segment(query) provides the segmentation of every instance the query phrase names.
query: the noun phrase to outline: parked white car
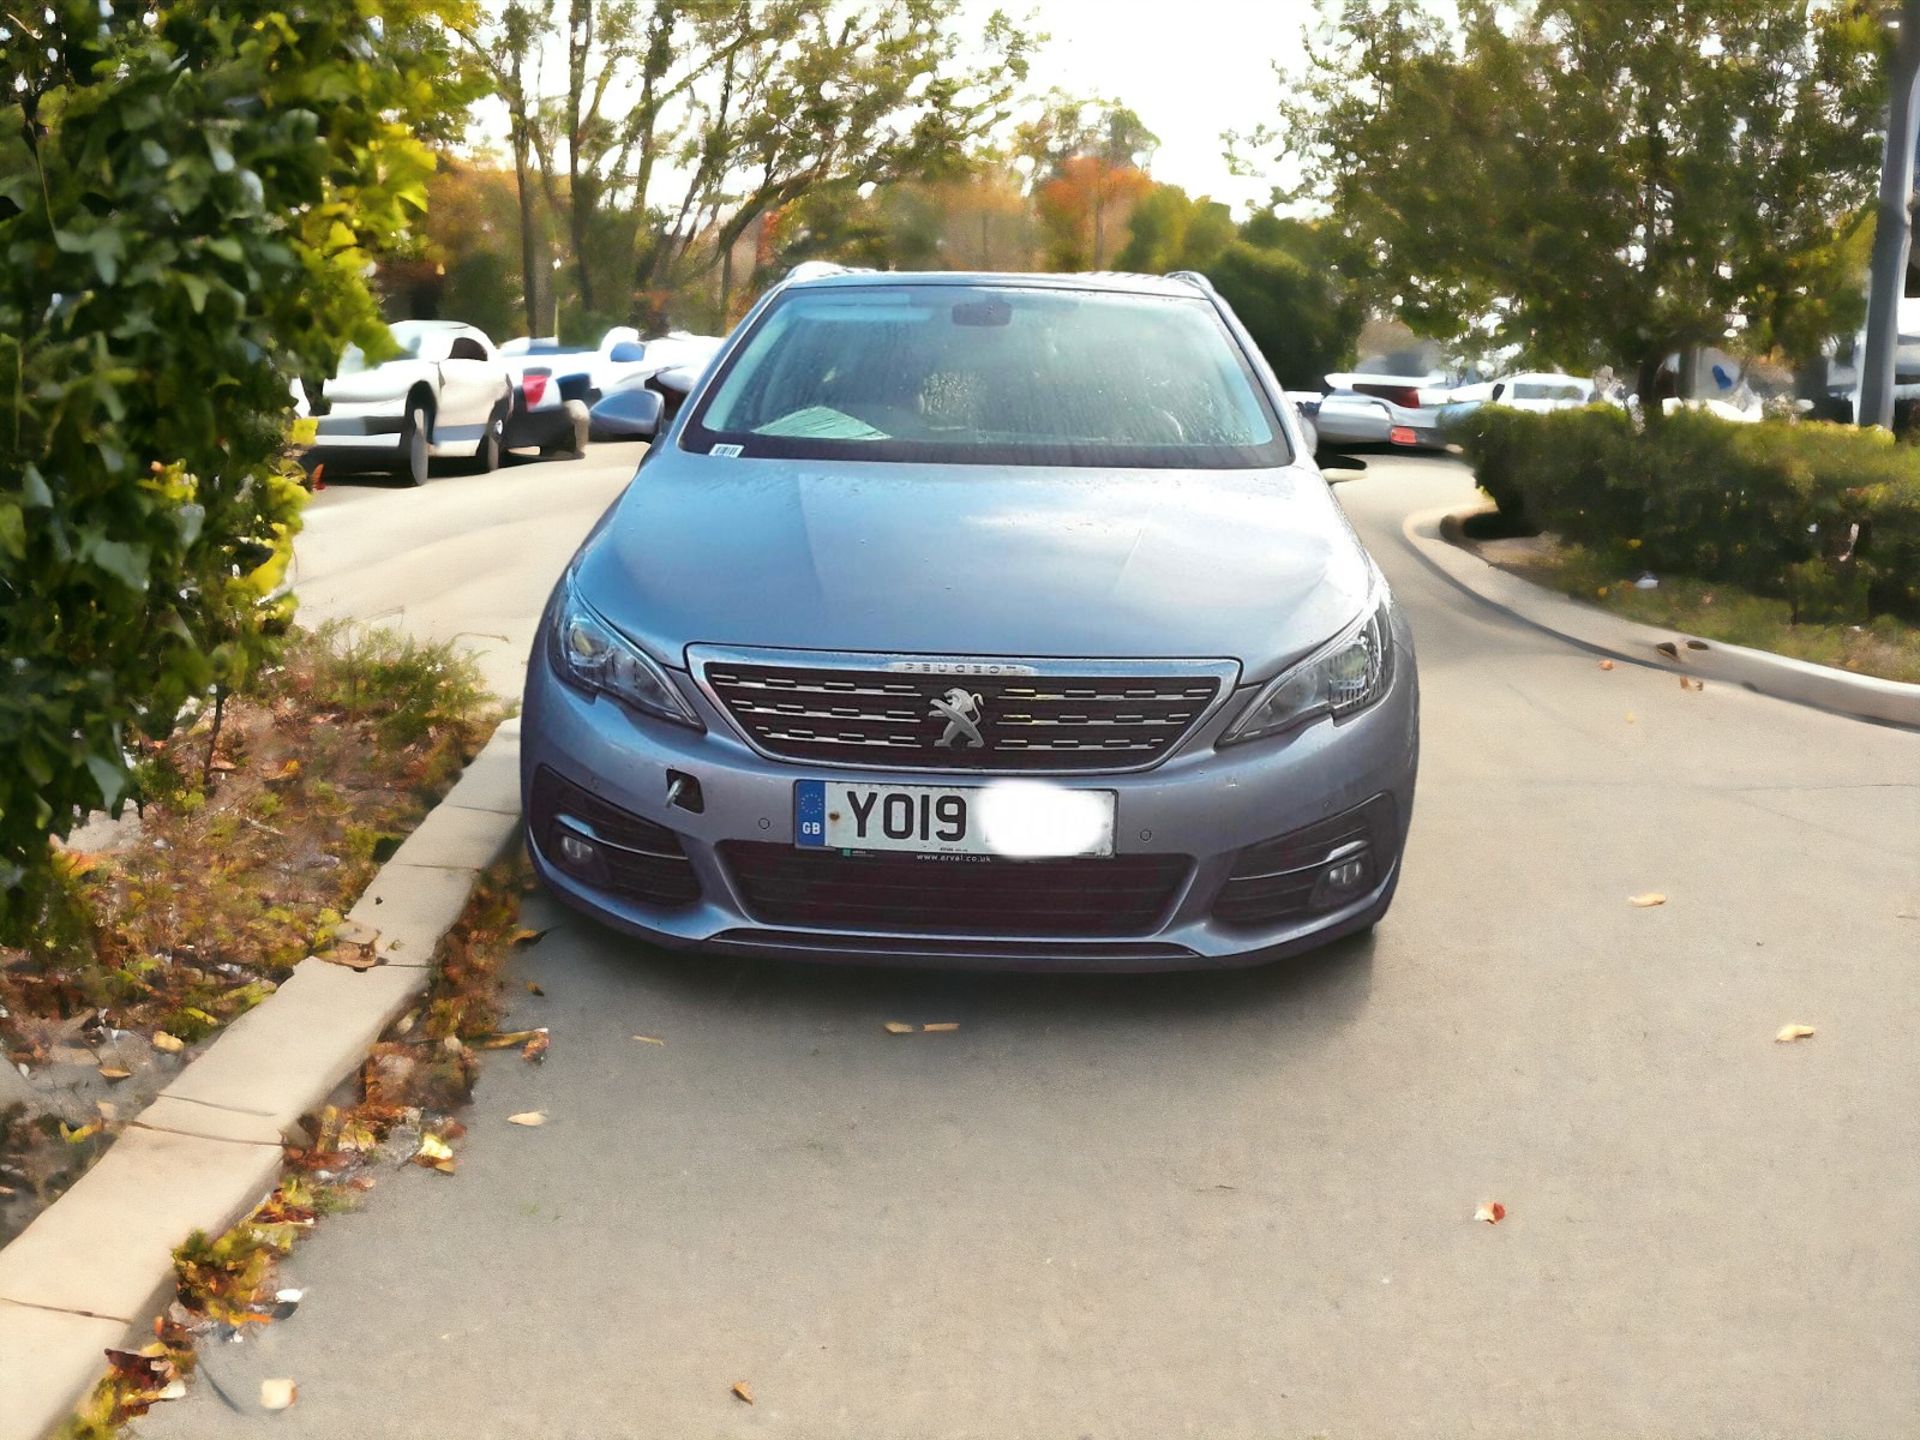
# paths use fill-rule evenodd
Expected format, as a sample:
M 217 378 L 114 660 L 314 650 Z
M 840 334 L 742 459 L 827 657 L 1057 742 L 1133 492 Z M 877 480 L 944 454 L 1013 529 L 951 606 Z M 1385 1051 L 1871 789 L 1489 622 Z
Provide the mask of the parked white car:
M 338 374 L 324 385 L 325 411 L 319 418 L 316 442 L 307 455 L 308 465 L 323 462 L 348 468 L 391 471 L 421 485 L 427 479 L 429 460 L 436 457 L 471 458 L 482 471 L 498 468 L 504 450 L 506 425 L 513 411 L 513 384 L 507 368 L 488 336 L 472 326 L 452 321 L 400 321 L 390 327 L 402 355 L 371 366 L 356 345 L 343 353 Z

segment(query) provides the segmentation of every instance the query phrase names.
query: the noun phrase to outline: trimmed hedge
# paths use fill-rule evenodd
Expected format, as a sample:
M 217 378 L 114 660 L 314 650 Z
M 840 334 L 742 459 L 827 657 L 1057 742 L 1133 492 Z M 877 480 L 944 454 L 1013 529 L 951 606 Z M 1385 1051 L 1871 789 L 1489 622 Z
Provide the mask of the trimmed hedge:
M 1513 525 L 1550 530 L 1594 550 L 1630 556 L 1634 568 L 1734 583 L 1756 593 L 1787 598 L 1805 618 L 1859 620 L 1879 612 L 1920 620 L 1920 450 L 1896 444 L 1886 432 L 1812 422 L 1731 423 L 1705 413 L 1679 412 L 1639 431 L 1627 412 L 1608 405 L 1536 414 L 1489 406 L 1462 417 L 1452 428 L 1483 488 Z

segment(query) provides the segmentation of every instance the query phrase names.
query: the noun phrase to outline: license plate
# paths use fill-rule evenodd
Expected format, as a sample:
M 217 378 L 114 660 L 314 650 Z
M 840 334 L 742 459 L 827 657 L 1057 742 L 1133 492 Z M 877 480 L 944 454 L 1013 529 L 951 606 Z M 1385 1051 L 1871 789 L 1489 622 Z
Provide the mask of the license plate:
M 801 848 L 1011 857 L 1105 857 L 1112 856 L 1116 799 L 1114 791 L 1069 789 L 1033 781 L 1011 781 L 989 787 L 964 788 L 805 780 L 794 783 L 795 845 Z

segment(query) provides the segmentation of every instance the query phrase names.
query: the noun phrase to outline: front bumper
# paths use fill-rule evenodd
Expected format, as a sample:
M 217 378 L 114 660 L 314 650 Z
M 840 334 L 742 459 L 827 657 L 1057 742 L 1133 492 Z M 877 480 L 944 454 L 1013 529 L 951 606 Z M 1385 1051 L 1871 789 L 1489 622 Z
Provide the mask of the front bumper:
M 1216 750 L 1213 743 L 1258 687 L 1246 686 L 1204 722 L 1172 758 L 1144 773 L 1055 776 L 1059 785 L 1117 791 L 1116 851 L 1122 855 L 1179 855 L 1191 860 L 1157 917 L 1123 934 L 962 933 L 769 922 L 753 905 L 722 849 L 732 842 L 792 845 L 794 781 L 835 776 L 829 767 L 767 759 L 747 747 L 730 721 L 683 675 L 675 677 L 707 726 L 704 734 L 639 715 L 606 698 L 585 695 L 556 678 L 546 657 L 546 626 L 530 660 L 522 726 L 523 799 L 534 817 L 534 778 L 543 767 L 606 804 L 672 831 L 698 882 L 699 896 L 687 904 L 651 905 L 570 872 L 529 832 L 535 870 L 561 900 L 617 929 L 671 949 L 856 963 L 1098 971 L 1204 969 L 1263 963 L 1367 928 L 1384 914 L 1396 888 L 1417 770 L 1418 692 L 1411 637 L 1395 612 L 1396 662 L 1389 691 L 1376 706 L 1341 722 L 1319 720 L 1287 735 Z M 1222 920 L 1214 908 L 1245 849 L 1350 813 L 1371 801 L 1390 818 L 1374 837 L 1368 888 L 1337 905 L 1267 923 Z M 858 771 L 874 782 L 983 784 L 983 776 Z M 668 802 L 669 770 L 698 779 L 703 805 L 698 814 Z

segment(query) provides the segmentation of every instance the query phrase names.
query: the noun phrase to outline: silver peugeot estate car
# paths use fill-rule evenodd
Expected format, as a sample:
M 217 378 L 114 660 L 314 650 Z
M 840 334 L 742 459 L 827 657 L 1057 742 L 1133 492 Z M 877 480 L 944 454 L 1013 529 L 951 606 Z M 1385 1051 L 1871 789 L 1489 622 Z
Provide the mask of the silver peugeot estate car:
M 1408 626 L 1313 461 L 1305 431 L 1241 324 L 1202 277 L 877 274 L 812 267 L 760 299 L 652 443 L 631 484 L 584 542 L 555 590 L 529 664 L 523 723 L 523 794 L 533 864 L 559 897 L 613 926 L 662 945 L 711 952 L 955 966 L 1110 970 L 1200 968 L 1261 962 L 1373 926 L 1396 889 L 1417 765 L 1417 681 Z

